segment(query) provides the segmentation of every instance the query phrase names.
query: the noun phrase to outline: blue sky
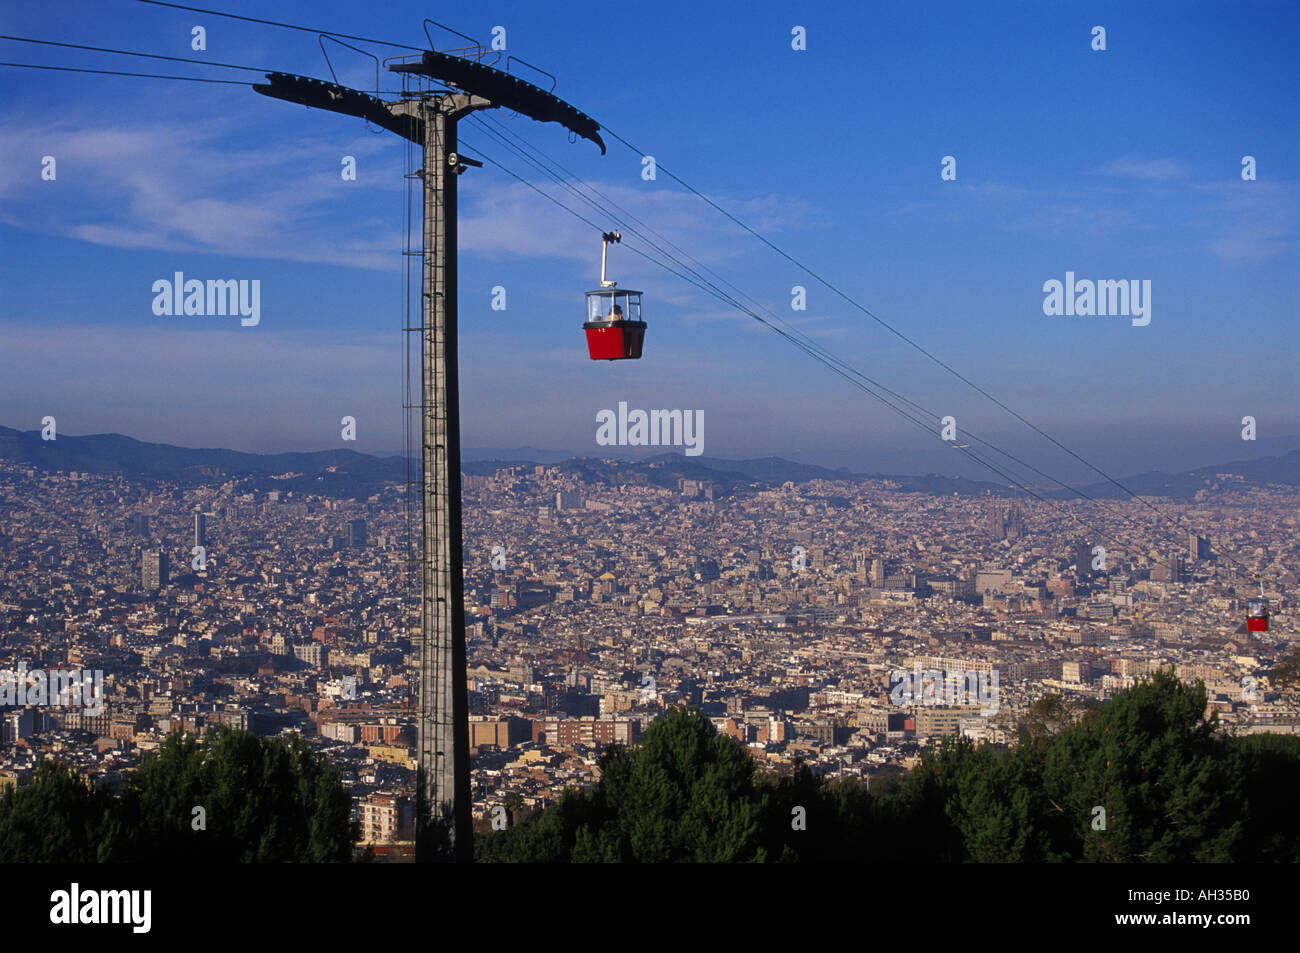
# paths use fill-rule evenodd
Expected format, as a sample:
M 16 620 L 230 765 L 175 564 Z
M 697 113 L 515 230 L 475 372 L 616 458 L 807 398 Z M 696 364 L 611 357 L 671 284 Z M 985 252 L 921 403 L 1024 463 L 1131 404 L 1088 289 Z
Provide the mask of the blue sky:
M 680 187 L 662 171 L 667 167 L 1006 403 L 1115 474 L 1225 461 L 1300 446 L 1297 224 L 1300 219 L 1300 83 L 1294 65 L 1300 14 L 1296 3 L 1014 4 L 478 3 L 451 25 L 486 42 L 504 25 L 508 51 L 557 75 L 557 93 L 659 161 L 658 179 L 642 181 L 640 156 L 610 138 L 608 156 L 556 126 L 491 112 L 485 126 L 516 133 L 857 368 L 933 411 L 996 441 L 1067 480 L 1082 474 L 1040 439 Z M 34 430 L 51 413 L 64 433 L 122 432 L 146 440 L 260 451 L 341 447 L 339 418 L 357 417 L 359 451 L 401 447 L 403 141 L 351 119 L 257 96 L 249 88 L 0 68 L 0 424 Z M 647 349 L 641 362 L 591 363 L 581 336 L 582 293 L 598 282 L 600 242 L 596 232 L 490 165 L 462 176 L 460 292 L 463 445 L 533 446 L 596 454 L 595 413 L 618 406 L 704 410 L 707 456 L 777 455 L 864 470 L 959 472 L 953 454 L 738 312 L 617 247 L 610 253 L 613 277 L 646 293 Z M 120 0 L 5 4 L 2 33 L 330 76 L 315 35 Z M 420 45 L 425 5 L 221 1 L 216 9 Z M 245 329 L 234 318 L 154 316 L 152 283 L 179 270 L 188 277 L 260 280 L 261 324 Z M 1134 328 L 1127 317 L 1044 316 L 1042 284 L 1071 270 L 1078 278 L 1150 280 L 1151 324 Z M 246 79 L 258 74 L 0 41 L 3 61 Z M 474 120 L 461 123 L 461 140 L 542 186 L 544 180 Z M 374 86 L 374 66 L 354 52 L 330 49 L 342 83 Z M 1240 419 L 1257 417 L 1259 441 L 1242 442 Z M 808 288 L 808 310 L 791 311 L 792 286 Z M 357 157 L 357 181 L 340 178 L 341 156 Z M 491 310 L 491 288 L 507 288 L 507 310 Z M 1257 160 L 1257 181 L 1241 180 L 1242 156 Z M 190 50 L 193 26 L 205 27 L 207 51 Z M 807 29 L 807 50 L 791 50 L 792 27 Z M 943 156 L 956 157 L 956 180 L 940 180 Z M 1093 26 L 1106 27 L 1106 51 L 1091 50 Z M 57 179 L 41 180 L 43 156 L 56 157 Z

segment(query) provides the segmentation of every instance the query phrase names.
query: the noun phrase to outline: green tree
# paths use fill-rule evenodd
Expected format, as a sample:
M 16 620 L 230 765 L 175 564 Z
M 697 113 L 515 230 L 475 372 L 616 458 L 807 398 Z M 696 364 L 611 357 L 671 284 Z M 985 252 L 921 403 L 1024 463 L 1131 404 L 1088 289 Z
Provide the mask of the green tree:
M 750 755 L 729 737 L 718 734 L 704 714 L 681 707 L 671 710 L 648 727 L 643 745 L 639 749 L 616 748 L 604 759 L 601 786 L 611 813 L 616 821 L 624 856 L 642 863 L 686 860 L 723 862 L 765 859 L 759 843 L 759 801 L 753 780 L 754 768 Z
M 1096 703 L 1089 699 L 1081 699 L 1050 694 L 1037 699 L 1017 721 L 1016 725 L 1022 742 L 1050 738 L 1076 723 L 1096 707 Z
M 109 841 L 110 830 L 115 828 L 112 813 L 113 797 L 105 787 L 92 785 L 90 781 L 72 768 L 48 759 L 40 761 L 31 784 L 8 790 L 0 798 L 0 863 L 58 862 L 91 863 L 104 858 L 100 851 Z
M 1205 719 L 1207 697 L 1203 684 L 1187 685 L 1166 670 L 1123 692 L 1053 740 L 1044 757 L 1044 793 L 1063 826 L 1055 829 L 1056 851 L 1087 861 L 1154 862 L 1222 861 L 1231 859 L 1231 846 L 1241 833 L 1240 779 L 1233 777 L 1228 758 L 1228 741 L 1218 732 L 1217 715 Z M 1105 810 L 1105 830 L 1093 829 L 1098 807 Z
M 1243 804 L 1242 815 L 1242 836 L 1234 851 L 1233 860 L 1251 862 L 1300 862 L 1300 814 L 1295 809 L 1295 792 L 1300 789 L 1300 738 L 1292 735 L 1261 734 L 1231 739 L 1233 759 L 1229 771 L 1241 779 Z
M 217 728 L 200 741 L 191 736 L 171 735 L 157 753 L 144 758 L 125 786 L 117 810 L 123 832 L 112 852 L 112 860 L 210 862 L 304 862 L 349 861 L 358 830 L 350 818 L 351 800 L 338 771 L 324 755 L 315 754 L 301 738 L 293 735 L 288 741 L 261 738 L 249 732 Z M 205 829 L 197 829 L 201 815 Z
M 765 860 L 768 855 L 763 843 L 764 796 L 755 785 L 753 764 L 747 752 L 728 737 L 718 735 L 705 715 L 683 707 L 670 710 L 647 728 L 643 744 L 636 748 L 612 747 L 601 757 L 601 779 L 592 791 L 568 791 L 555 806 L 503 832 L 480 835 L 477 857 L 530 862 L 662 862 L 685 861 L 722 862 Z

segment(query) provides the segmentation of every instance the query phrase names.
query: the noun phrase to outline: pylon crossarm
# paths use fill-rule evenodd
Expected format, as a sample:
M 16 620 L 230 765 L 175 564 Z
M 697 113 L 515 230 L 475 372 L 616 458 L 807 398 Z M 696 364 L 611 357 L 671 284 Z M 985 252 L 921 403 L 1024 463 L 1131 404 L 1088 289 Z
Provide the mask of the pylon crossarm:
M 253 84 L 254 91 L 266 96 L 317 108 L 362 118 L 414 142 L 424 143 L 423 123 L 419 117 L 395 111 L 382 101 L 359 91 L 333 83 L 287 73 L 267 73 L 268 84 Z
M 453 85 L 466 92 L 486 98 L 494 106 L 509 109 L 543 122 L 557 122 L 579 136 L 597 144 L 604 155 L 606 147 L 599 133 L 599 124 L 593 119 L 552 94 L 513 75 L 461 57 L 426 50 L 419 63 L 395 63 L 387 67 L 394 72 L 421 75 Z

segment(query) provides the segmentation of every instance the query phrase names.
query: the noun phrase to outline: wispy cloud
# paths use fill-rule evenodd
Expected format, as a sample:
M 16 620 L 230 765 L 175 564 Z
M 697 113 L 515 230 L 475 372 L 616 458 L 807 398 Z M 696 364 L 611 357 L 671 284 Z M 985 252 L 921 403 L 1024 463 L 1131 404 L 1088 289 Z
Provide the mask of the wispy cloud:
M 1233 169 L 1214 181 L 1194 181 L 1191 167 L 1180 160 L 1120 158 L 1097 167 L 1092 174 L 1114 176 L 1124 180 L 1110 185 L 1072 186 L 1068 194 L 1055 188 L 1030 188 L 993 182 L 968 185 L 949 203 L 923 202 L 900 205 L 895 214 L 940 219 L 954 223 L 978 221 L 996 207 L 998 226 L 1006 229 L 1095 241 L 1142 233 L 1144 246 L 1151 249 L 1153 236 L 1166 235 L 1164 241 L 1184 246 L 1190 241 L 1224 264 L 1242 264 L 1270 260 L 1294 250 L 1300 214 L 1300 186 L 1289 180 L 1242 181 Z M 1159 196 L 1152 197 L 1154 185 L 1161 185 Z
M 1109 160 L 1096 171 L 1101 174 L 1146 181 L 1167 181 L 1187 177 L 1190 173 L 1184 163 L 1172 158 L 1146 158 L 1125 157 Z
M 149 121 L 106 123 L 92 115 L 51 124 L 8 120 L 0 128 L 0 222 L 33 233 L 68 237 L 103 246 L 321 263 L 388 271 L 401 268 L 401 146 L 395 137 L 276 138 L 272 148 L 230 120 L 209 120 L 199 125 Z M 460 239 L 462 251 L 492 257 L 567 258 L 590 263 L 599 240 L 593 229 L 523 184 L 505 180 L 489 166 L 491 188 L 462 189 Z M 618 206 L 711 265 L 757 249 L 753 239 L 697 197 L 665 183 L 647 183 L 642 187 L 596 182 L 594 201 Z M 766 234 L 804 227 L 815 221 L 816 211 L 805 202 L 772 196 L 721 200 L 722 205 Z M 617 222 L 552 183 L 547 190 L 604 229 Z M 41 155 L 55 156 L 58 179 L 46 183 L 38 176 Z M 343 181 L 339 173 L 342 154 L 357 157 L 357 181 Z M 628 242 L 660 258 L 650 244 L 668 245 L 651 231 L 646 240 L 627 234 Z
M 1058 202 L 1052 202 L 1027 213 L 1020 221 L 1024 229 L 1052 235 L 1072 235 L 1092 239 L 1098 239 L 1133 227 L 1136 220 L 1132 212 L 1124 209 L 1101 207 L 1093 205 Z
M 0 164 L 0 221 L 29 232 L 70 237 L 105 246 L 315 262 L 396 270 L 399 245 L 396 217 L 368 214 L 344 228 L 322 228 L 322 214 L 332 206 L 378 189 L 373 183 L 341 181 L 339 141 L 279 141 L 274 148 L 243 146 L 228 122 L 214 121 L 183 127 L 167 124 L 109 125 L 88 116 L 81 120 L 26 126 L 11 122 L 0 128 L 0 138 L 10 143 Z M 379 145 L 362 137 L 344 144 L 361 161 L 377 156 Z M 38 175 L 40 154 L 56 158 L 57 179 L 46 183 Z
M 686 261 L 683 249 L 700 262 L 711 266 L 756 250 L 755 239 L 692 194 L 676 189 L 647 183 L 644 188 L 594 181 L 589 191 L 578 185 L 578 190 L 628 225 L 620 223 L 553 182 L 541 188 L 603 229 L 620 227 L 628 244 L 660 260 L 670 254 Z M 562 257 L 588 263 L 599 250 L 599 237 L 593 228 L 520 182 L 509 182 L 462 197 L 460 225 L 460 248 L 486 256 Z M 763 234 L 810 226 L 817 215 L 805 201 L 768 197 L 718 202 Z
M 1243 181 L 1238 178 L 1202 186 L 1201 191 L 1217 201 L 1217 212 L 1211 226 L 1218 233 L 1208 244 L 1209 251 L 1222 262 L 1233 264 L 1245 264 L 1270 260 L 1295 249 L 1297 225 L 1300 220 L 1300 188 L 1294 181 Z

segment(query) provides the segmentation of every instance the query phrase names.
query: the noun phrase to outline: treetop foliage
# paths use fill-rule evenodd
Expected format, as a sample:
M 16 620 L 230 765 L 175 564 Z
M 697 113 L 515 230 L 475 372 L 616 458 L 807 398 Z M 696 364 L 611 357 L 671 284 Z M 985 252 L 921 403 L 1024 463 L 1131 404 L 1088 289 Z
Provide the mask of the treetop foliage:
M 481 835 L 475 841 L 479 860 L 528 862 L 633 861 L 1069 862 L 1295 861 L 1300 858 L 1300 825 L 1285 796 L 1300 779 L 1300 738 L 1285 736 L 1230 737 L 1219 731 L 1216 714 L 1207 719 L 1205 686 L 1183 684 L 1170 672 L 1160 672 L 1100 705 L 1083 705 L 1056 698 L 1041 699 L 1020 722 L 1020 744 L 1005 750 L 953 737 L 927 750 L 914 770 L 867 783 L 854 779 L 824 780 L 803 764 L 781 779 L 757 769 L 746 749 L 715 730 L 705 715 L 685 708 L 674 708 L 649 726 L 639 749 L 611 748 L 602 759 L 602 779 L 589 790 L 568 790 L 557 804 L 504 831 Z
M 106 784 L 93 785 L 73 770 L 49 759 L 42 761 L 31 784 L 6 792 L 0 800 L 0 862 L 316 862 L 349 860 L 356 832 L 350 819 L 351 801 L 338 770 L 297 736 L 287 740 L 261 738 L 248 732 L 218 728 L 199 741 L 192 736 L 171 735 L 156 753 L 148 754 L 116 793 Z

